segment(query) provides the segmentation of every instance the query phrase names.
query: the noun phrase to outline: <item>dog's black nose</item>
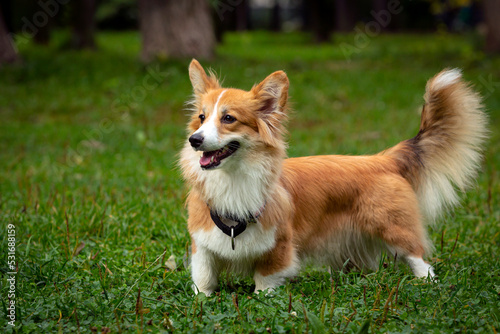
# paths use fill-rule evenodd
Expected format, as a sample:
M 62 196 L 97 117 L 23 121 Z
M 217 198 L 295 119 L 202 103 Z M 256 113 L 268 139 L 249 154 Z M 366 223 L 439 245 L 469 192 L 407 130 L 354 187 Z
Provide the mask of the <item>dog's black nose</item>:
M 204 138 L 202 135 L 194 133 L 190 138 L 189 136 L 189 141 L 190 143 L 193 148 L 197 148 L 201 146 L 204 140 Z

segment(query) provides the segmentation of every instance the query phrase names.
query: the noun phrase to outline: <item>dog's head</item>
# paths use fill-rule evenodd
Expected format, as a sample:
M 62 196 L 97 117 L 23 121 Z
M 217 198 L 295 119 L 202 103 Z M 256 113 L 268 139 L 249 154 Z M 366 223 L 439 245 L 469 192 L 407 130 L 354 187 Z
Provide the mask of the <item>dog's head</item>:
M 242 153 L 246 153 L 245 157 L 253 156 L 257 152 L 284 151 L 285 147 L 283 137 L 287 115 L 288 88 L 289 84 L 286 74 L 282 71 L 274 72 L 249 91 L 231 88 L 222 88 L 212 72 L 208 76 L 198 61 L 193 60 L 189 67 L 189 75 L 194 90 L 193 111 L 188 127 L 189 136 L 188 140 L 191 147 L 200 154 L 199 164 L 202 169 L 213 169 L 227 165 L 226 161 L 232 161 L 236 162 L 243 157 Z

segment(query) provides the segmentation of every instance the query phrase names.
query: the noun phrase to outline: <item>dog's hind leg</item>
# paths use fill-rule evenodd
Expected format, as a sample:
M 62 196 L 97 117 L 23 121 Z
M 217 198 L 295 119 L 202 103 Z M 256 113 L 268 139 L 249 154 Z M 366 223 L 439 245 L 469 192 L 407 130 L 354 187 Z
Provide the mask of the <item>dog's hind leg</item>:
M 380 238 L 387 244 L 387 248 L 396 254 L 396 258 L 402 258 L 409 265 L 415 276 L 423 278 L 434 278 L 435 275 L 432 266 L 424 261 L 423 258 L 425 251 L 425 246 L 427 242 L 425 234 L 417 232 L 419 230 L 402 229 L 398 226 L 392 225 L 382 231 L 381 230 Z
M 433 278 L 435 275 L 432 267 L 423 260 L 423 256 L 430 247 L 415 193 L 409 184 L 401 178 L 393 176 L 389 176 L 385 178 L 380 178 L 365 195 L 361 200 L 360 213 L 359 217 L 361 222 L 360 226 L 363 231 L 382 240 L 390 251 L 399 258 L 403 258 L 408 263 L 416 277 L 428 277 Z
M 435 274 L 432 266 L 423 260 L 423 258 L 425 251 L 425 246 L 427 242 L 426 236 L 416 231 L 399 229 L 397 226 L 390 226 L 387 230 L 383 231 L 380 237 L 387 244 L 387 248 L 391 250 L 397 258 L 402 258 L 410 267 L 416 277 L 425 278 L 434 278 Z
M 420 223 L 417 221 L 413 223 L 408 222 L 417 218 L 407 215 L 404 226 L 401 226 L 396 222 L 385 223 L 379 230 L 379 237 L 387 244 L 387 248 L 392 251 L 397 258 L 402 258 L 409 265 L 415 276 L 423 278 L 434 278 L 435 275 L 432 266 L 425 262 L 423 259 L 427 245 L 427 238 L 425 232 L 420 227 Z M 413 224 L 415 228 L 411 228 Z

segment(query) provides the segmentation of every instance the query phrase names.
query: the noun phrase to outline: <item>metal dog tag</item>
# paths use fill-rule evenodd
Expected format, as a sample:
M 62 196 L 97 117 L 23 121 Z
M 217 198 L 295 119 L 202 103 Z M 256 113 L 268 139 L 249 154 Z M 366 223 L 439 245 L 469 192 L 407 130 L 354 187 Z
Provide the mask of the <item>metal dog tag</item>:
M 232 250 L 235 250 L 235 243 L 234 239 L 235 241 L 234 234 L 234 227 L 231 227 L 231 242 Z

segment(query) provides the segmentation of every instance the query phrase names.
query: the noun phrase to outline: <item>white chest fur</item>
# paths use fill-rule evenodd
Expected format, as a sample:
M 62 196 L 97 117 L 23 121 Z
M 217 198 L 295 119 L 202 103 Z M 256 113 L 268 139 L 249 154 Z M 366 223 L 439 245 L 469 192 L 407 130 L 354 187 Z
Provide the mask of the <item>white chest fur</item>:
M 221 215 L 226 216 L 233 216 L 244 217 L 249 213 L 254 213 L 259 211 L 266 201 L 271 182 L 274 177 L 274 172 L 272 172 L 276 167 L 272 165 L 272 159 L 265 157 L 260 157 L 256 159 L 248 156 L 245 151 L 246 144 L 242 141 L 241 148 L 230 158 L 224 161 L 222 166 L 214 170 L 201 170 L 199 163 L 201 153 L 193 150 L 187 142 L 182 153 L 183 159 L 186 163 L 184 168 L 188 168 L 190 172 L 190 176 L 196 180 L 201 197 L 215 210 Z
M 250 223 L 242 234 L 235 238 L 235 249 L 233 250 L 231 244 L 231 238 L 225 234 L 218 228 L 214 224 L 214 228 L 209 231 L 199 230 L 192 235 L 198 248 L 208 250 L 218 257 L 224 260 L 233 261 L 235 266 L 239 263 L 252 262 L 263 254 L 272 249 L 275 244 L 275 229 L 268 230 L 264 230 L 260 223 Z

